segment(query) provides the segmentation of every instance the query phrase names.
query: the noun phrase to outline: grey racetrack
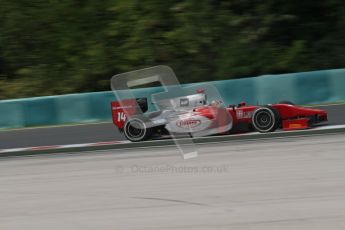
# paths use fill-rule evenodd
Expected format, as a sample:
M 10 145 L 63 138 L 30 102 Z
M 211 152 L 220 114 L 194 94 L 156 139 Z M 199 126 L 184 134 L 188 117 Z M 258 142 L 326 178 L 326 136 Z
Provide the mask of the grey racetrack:
M 0 149 L 43 146 L 60 145 L 75 144 L 86 143 L 105 142 L 119 140 L 124 140 L 123 135 L 116 129 L 112 123 L 104 123 L 100 124 L 90 124 L 71 126 L 41 128 L 27 129 L 8 131 L 0 131 Z M 332 125 L 345 124 L 345 103 L 340 105 L 318 107 L 327 111 L 329 115 L 329 120 L 328 124 Z
M 289 230 L 293 229 L 328 230 L 345 229 L 345 134 L 250 141 L 244 141 L 199 145 L 200 157 L 184 161 L 179 155 L 176 147 L 163 147 L 83 153 L 13 158 L 4 158 L 0 160 L 0 230 L 38 230 L 42 229 L 59 230 L 80 230 L 93 229 L 112 230 L 116 229 L 127 230 L 145 229 L 156 230 L 208 230 L 213 229 Z

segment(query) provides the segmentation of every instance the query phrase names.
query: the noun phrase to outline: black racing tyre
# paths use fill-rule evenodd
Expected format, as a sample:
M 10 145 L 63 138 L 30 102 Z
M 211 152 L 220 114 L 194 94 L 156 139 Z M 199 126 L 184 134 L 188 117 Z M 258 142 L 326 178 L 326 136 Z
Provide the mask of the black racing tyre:
M 280 121 L 280 117 L 278 111 L 272 107 L 268 106 L 264 106 L 266 107 L 260 107 L 254 111 L 252 118 L 252 123 L 255 129 L 256 130 L 262 133 L 272 132 L 276 130 L 279 126 Z
M 124 134 L 127 139 L 132 142 L 137 142 L 144 141 L 148 139 L 152 136 L 152 130 L 151 128 L 147 128 L 147 123 L 145 123 L 144 119 L 139 118 L 135 117 L 136 118 L 132 118 L 125 123 L 124 130 Z
M 277 104 L 282 104 L 295 105 L 293 102 L 289 101 L 281 101 Z

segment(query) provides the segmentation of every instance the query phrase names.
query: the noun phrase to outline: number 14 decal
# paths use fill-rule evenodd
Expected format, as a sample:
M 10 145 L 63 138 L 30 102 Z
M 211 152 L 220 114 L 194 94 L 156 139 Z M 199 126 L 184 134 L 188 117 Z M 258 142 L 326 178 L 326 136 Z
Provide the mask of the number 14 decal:
M 124 112 L 118 112 L 118 119 L 119 123 L 121 121 L 126 121 L 126 116 Z

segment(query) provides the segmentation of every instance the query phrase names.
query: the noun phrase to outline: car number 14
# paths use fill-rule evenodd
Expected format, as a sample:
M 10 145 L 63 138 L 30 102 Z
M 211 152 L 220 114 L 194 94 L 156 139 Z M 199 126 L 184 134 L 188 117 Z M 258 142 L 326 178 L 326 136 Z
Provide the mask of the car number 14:
M 121 121 L 125 121 L 126 120 L 126 116 L 124 112 L 118 112 L 118 121 L 120 122 Z

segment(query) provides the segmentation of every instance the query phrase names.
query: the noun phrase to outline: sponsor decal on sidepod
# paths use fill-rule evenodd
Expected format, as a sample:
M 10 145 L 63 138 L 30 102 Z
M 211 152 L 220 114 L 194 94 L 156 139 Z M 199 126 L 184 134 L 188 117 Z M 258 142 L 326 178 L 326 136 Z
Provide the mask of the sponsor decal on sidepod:
M 201 123 L 201 121 L 200 120 L 192 119 L 188 119 L 186 120 L 180 120 L 176 121 L 176 126 L 182 128 L 194 128 L 200 125 Z
M 252 111 L 248 112 L 246 112 L 242 110 L 237 110 L 236 113 L 236 115 L 238 119 L 251 118 L 253 114 L 253 113 Z

